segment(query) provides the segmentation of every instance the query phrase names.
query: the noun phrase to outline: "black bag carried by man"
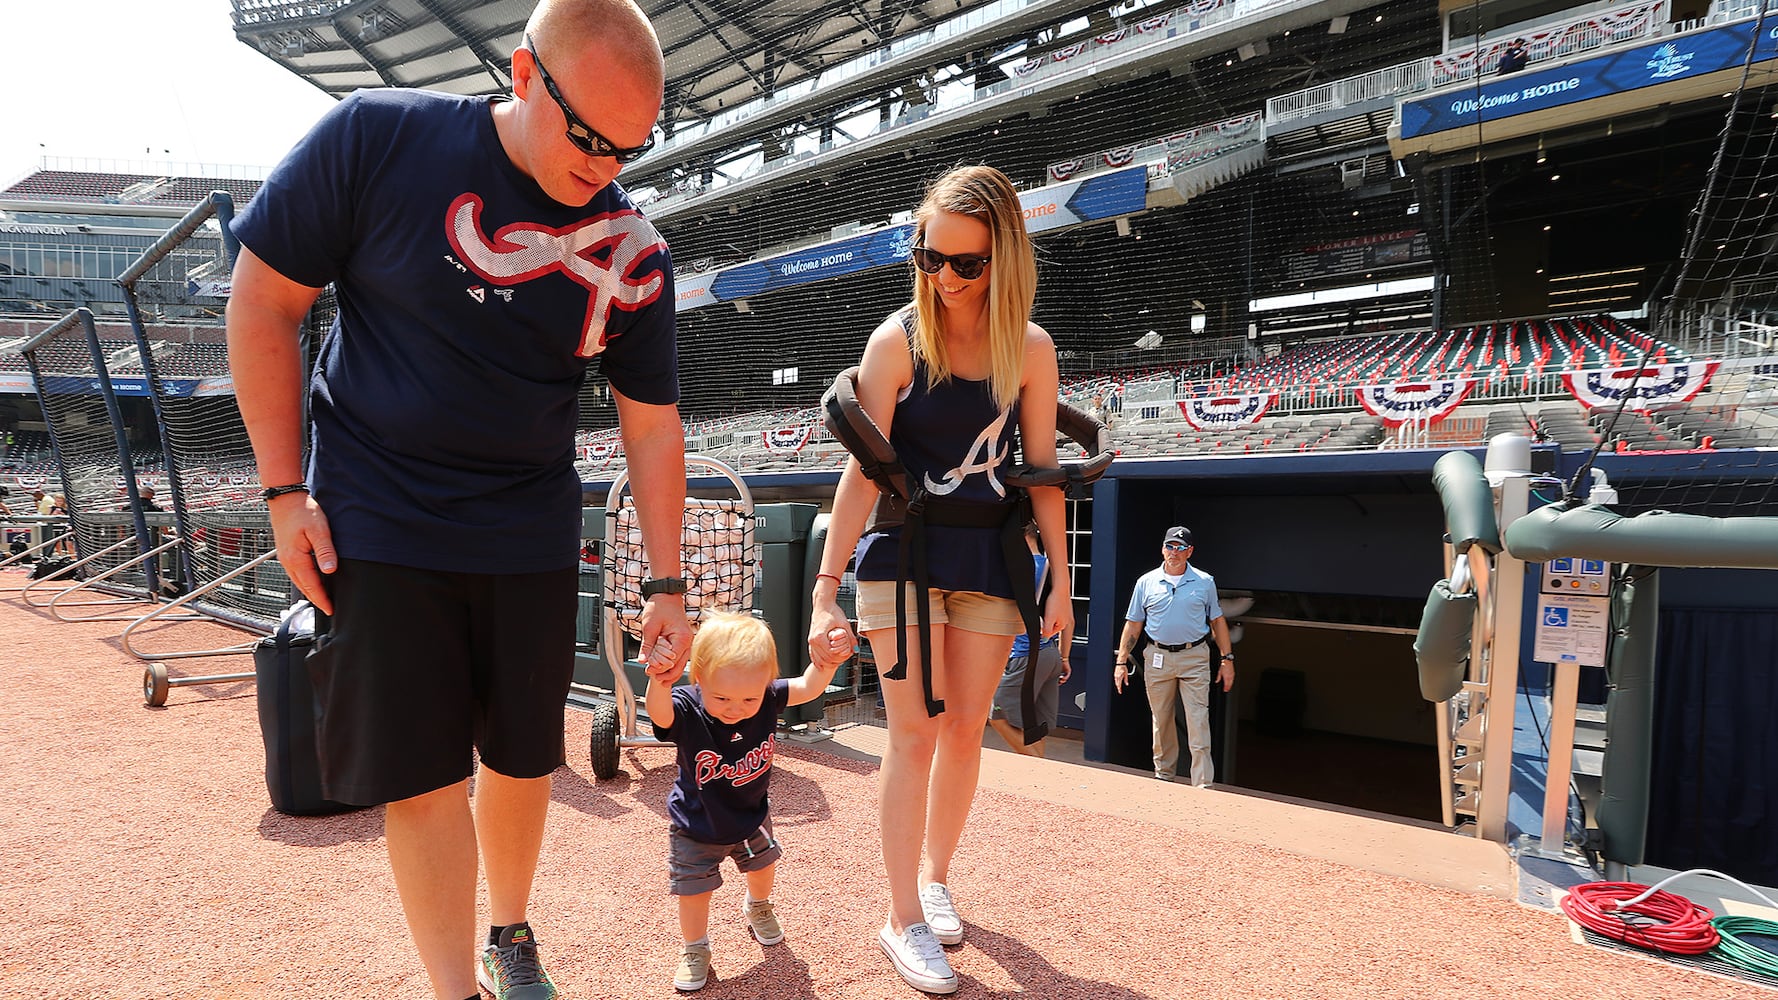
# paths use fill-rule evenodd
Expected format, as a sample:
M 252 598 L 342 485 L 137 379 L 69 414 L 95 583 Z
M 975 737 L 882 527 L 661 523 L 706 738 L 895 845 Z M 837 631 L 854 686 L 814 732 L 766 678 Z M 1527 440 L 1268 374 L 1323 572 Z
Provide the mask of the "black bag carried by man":
M 317 737 L 319 707 L 305 661 L 326 633 L 328 618 L 302 600 L 282 619 L 275 634 L 257 642 L 254 652 L 259 717 L 266 754 L 265 780 L 274 810 L 294 816 L 328 815 L 363 808 L 331 801 L 322 795 Z

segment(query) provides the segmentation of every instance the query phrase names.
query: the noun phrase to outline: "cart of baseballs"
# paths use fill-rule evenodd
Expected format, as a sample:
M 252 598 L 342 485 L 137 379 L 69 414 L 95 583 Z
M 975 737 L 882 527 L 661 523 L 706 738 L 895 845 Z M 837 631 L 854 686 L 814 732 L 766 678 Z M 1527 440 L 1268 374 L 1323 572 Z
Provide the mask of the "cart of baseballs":
M 617 774 L 620 749 L 670 745 L 639 731 L 638 699 L 628 676 L 632 643 L 640 640 L 644 602 L 640 589 L 650 573 L 633 496 L 626 492 L 629 479 L 626 468 L 614 478 L 606 501 L 600 589 L 599 634 L 600 651 L 612 675 L 610 690 L 575 683 L 572 690 L 593 703 L 590 760 L 594 776 L 603 780 Z M 737 471 L 717 459 L 692 455 L 686 457 L 689 494 L 683 509 L 680 558 L 687 589 L 684 598 L 687 617 L 695 625 L 706 615 L 720 611 L 751 613 L 761 568 L 752 495 Z

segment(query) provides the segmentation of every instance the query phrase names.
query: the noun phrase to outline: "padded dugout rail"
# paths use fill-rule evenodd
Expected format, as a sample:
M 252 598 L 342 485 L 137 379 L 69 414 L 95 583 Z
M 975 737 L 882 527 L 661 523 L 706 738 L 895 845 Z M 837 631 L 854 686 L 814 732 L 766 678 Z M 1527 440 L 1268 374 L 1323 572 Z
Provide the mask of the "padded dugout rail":
M 1751 569 L 1778 569 L 1778 517 L 1720 518 L 1655 510 L 1629 518 L 1597 505 L 1569 507 L 1549 506 L 1531 512 L 1513 522 L 1504 536 L 1509 553 L 1525 562 L 1542 562 L 1558 557 L 1597 559 L 1615 563 L 1656 567 Z

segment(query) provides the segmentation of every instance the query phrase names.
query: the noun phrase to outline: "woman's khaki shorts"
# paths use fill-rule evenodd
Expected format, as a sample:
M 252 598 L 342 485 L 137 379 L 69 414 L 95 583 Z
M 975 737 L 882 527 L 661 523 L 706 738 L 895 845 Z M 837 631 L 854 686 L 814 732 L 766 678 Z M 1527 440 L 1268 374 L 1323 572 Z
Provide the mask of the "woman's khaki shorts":
M 966 631 L 1003 636 L 1016 636 L 1024 633 L 1025 628 L 1014 600 L 972 591 L 946 591 L 931 587 L 929 591 L 931 624 L 947 624 Z M 858 581 L 856 599 L 858 628 L 861 633 L 897 627 L 894 581 Z M 910 627 L 917 623 L 916 589 L 910 582 L 906 587 L 906 608 Z

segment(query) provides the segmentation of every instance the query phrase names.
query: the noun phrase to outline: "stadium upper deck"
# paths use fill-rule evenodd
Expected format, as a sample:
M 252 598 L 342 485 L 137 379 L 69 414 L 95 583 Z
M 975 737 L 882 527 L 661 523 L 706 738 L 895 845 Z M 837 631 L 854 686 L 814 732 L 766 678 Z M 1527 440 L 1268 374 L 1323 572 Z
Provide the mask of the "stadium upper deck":
M 955 161 L 992 161 L 1023 184 L 1043 263 L 1037 319 L 1056 337 L 1071 378 L 1162 370 L 1255 368 L 1301 345 L 1330 338 L 1448 330 L 1515 317 L 1572 317 L 1641 311 L 1677 258 L 1720 123 L 1709 100 L 1551 120 L 1529 143 L 1477 145 L 1467 164 L 1393 153 L 1389 126 L 1408 100 L 1465 82 L 1480 89 L 1502 79 L 1488 63 L 1505 37 L 1529 35 L 1532 73 L 1734 22 L 1749 12 L 1743 0 L 1681 10 L 1667 4 L 1481 4 L 1443 11 L 1427 1 L 1340 5 L 1289 0 L 1195 0 L 1102 6 L 1032 0 L 982 4 L 838 7 L 782 2 L 744 12 L 683 4 L 652 5 L 671 74 L 662 145 L 623 176 L 675 249 L 689 415 L 797 409 L 811 404 L 838 369 L 854 361 L 868 329 L 906 297 L 905 220 L 925 181 Z M 505 89 L 504 65 L 530 4 L 483 3 L 447 17 L 396 4 L 237 2 L 237 34 L 331 93 L 385 81 L 477 93 Z M 43 171 L 13 187 L 36 198 L 96 198 L 109 209 L 170 204 L 205 184 L 129 172 L 104 182 L 75 171 Z M 14 307 L 46 313 L 106 290 L 48 255 L 0 277 Z M 611 420 L 598 385 L 586 398 L 591 421 Z
M 183 165 L 146 166 L 47 158 L 35 169 L 0 190 L 0 317 L 57 317 L 78 306 L 86 306 L 102 317 L 124 317 L 123 296 L 113 279 L 152 245 L 164 230 L 212 191 L 225 191 L 243 205 L 260 185 L 259 170 Z M 167 320 L 183 319 L 200 326 L 219 323 L 227 277 L 216 264 L 219 236 L 211 226 L 182 257 L 178 273 L 143 285 L 145 304 Z M 0 335 L 16 332 L 0 318 Z M 163 287 L 164 281 L 179 281 L 178 289 Z

